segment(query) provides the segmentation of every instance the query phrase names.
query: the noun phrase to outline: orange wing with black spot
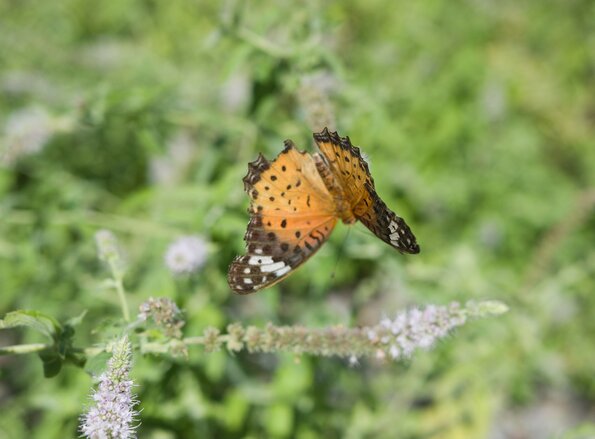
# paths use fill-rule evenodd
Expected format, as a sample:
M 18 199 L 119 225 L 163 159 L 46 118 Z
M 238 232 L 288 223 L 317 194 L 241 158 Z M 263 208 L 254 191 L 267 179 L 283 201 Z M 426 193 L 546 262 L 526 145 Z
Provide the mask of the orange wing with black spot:
M 368 165 L 362 157 L 359 148 L 352 145 L 349 137 L 341 137 L 335 132 L 330 132 L 325 128 L 322 132 L 313 134 L 314 139 L 328 163 L 331 170 L 340 184 L 355 216 L 379 238 L 401 252 L 406 253 L 419 253 L 420 249 L 415 237 L 404 220 L 389 209 L 376 192 L 373 179 L 369 171 Z
M 233 291 L 242 294 L 252 293 L 277 283 L 291 273 L 317 251 L 327 239 L 337 222 L 335 202 L 318 173 L 313 157 L 309 154 L 298 151 L 290 141 L 285 141 L 285 148 L 274 161 L 269 162 L 261 155 L 253 162 L 249 163 L 248 174 L 243 178 L 245 189 L 251 200 L 249 210 L 251 216 L 245 236 L 246 245 L 246 255 L 235 258 L 228 270 L 228 282 Z

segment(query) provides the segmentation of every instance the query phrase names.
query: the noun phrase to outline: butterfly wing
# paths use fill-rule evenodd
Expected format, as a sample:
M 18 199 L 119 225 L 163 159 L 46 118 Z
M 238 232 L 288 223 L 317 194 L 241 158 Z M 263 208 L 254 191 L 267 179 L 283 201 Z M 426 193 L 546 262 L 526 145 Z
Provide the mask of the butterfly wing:
M 401 252 L 406 253 L 419 253 L 420 249 L 415 237 L 404 220 L 389 209 L 376 192 L 373 179 L 369 171 L 368 165 L 361 155 L 359 148 L 352 145 L 349 137 L 341 137 L 335 132 L 331 133 L 326 128 L 321 132 L 313 135 L 318 147 L 325 157 L 333 173 L 338 180 L 351 206 L 354 216 L 382 240 Z
M 374 183 L 369 171 L 367 163 L 362 158 L 359 148 L 353 146 L 348 137 L 341 138 L 336 132 L 330 133 L 326 127 L 322 132 L 313 134 L 314 139 L 319 149 L 326 159 L 331 171 L 339 182 L 351 206 L 355 206 L 366 194 L 366 184 L 374 188 Z
M 249 210 L 251 216 L 245 236 L 247 255 L 236 257 L 228 269 L 228 282 L 232 290 L 240 294 L 248 294 L 270 286 L 285 278 L 317 251 L 327 239 L 336 224 L 337 219 L 334 201 L 317 171 L 313 157 L 309 154 L 298 151 L 290 141 L 286 141 L 286 147 L 275 160 L 269 162 L 261 155 L 253 162 L 249 163 L 248 173 L 243 179 L 246 191 L 251 199 Z
M 421 251 L 414 235 L 404 220 L 387 207 L 385 203 L 381 200 L 372 186 L 366 186 L 366 193 L 358 204 L 354 206 L 354 215 L 369 229 L 378 237 L 402 253 L 418 254 Z

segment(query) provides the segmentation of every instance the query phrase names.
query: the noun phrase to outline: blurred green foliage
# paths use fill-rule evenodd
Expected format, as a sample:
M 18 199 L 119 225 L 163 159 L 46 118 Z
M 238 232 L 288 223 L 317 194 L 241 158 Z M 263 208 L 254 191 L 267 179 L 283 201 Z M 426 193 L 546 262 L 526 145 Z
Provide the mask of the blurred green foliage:
M 187 335 L 235 321 L 251 324 L 365 325 L 408 305 L 488 298 L 506 301 L 512 310 L 505 318 L 481 321 L 462 330 L 452 339 L 404 364 L 367 362 L 352 368 L 340 360 L 267 355 L 190 352 L 190 359 L 137 356 L 133 374 L 142 405 L 140 438 L 206 437 L 395 438 L 592 437 L 595 406 L 595 216 L 595 76 L 594 3 L 586 0 L 491 2 L 481 0 L 408 2 L 350 0 L 345 2 L 161 2 L 145 0 L 0 1 L 0 150 L 5 155 L 0 177 L 0 315 L 17 308 L 39 310 L 63 322 L 88 310 L 74 337 L 77 345 L 88 346 L 105 338 L 106 319 L 118 318 L 117 297 L 101 285 L 106 271 L 98 261 L 92 235 L 99 227 L 114 230 L 126 250 L 129 270 L 125 283 L 133 309 L 150 296 L 170 296 L 185 310 Z M 240 180 L 258 151 L 272 158 L 287 137 L 310 149 L 316 102 L 303 96 L 318 96 L 330 102 L 337 129 L 365 151 L 381 197 L 411 224 L 423 251 L 419 256 L 402 257 L 358 225 L 348 236 L 342 225 L 308 266 L 272 289 L 249 297 L 234 296 L 227 286 L 225 274 L 230 259 L 243 250 L 247 200 Z M 56 378 L 44 379 L 41 363 L 32 357 L 0 357 L 0 437 L 73 438 L 93 380 L 81 370 L 68 365 Z M 184 234 L 203 234 L 210 242 L 209 259 L 200 274 L 186 278 L 172 277 L 162 259 L 170 240 Z M 34 333 L 11 330 L 1 332 L 2 345 L 40 341 Z

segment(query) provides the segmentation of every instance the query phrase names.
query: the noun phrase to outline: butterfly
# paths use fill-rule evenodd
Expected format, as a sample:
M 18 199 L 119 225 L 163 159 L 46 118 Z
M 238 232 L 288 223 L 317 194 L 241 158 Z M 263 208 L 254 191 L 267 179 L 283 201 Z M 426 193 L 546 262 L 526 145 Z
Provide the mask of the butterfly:
M 285 148 L 274 160 L 268 161 L 261 153 L 255 161 L 248 163 L 248 174 L 243 178 L 244 188 L 250 198 L 250 219 L 244 239 L 246 243 L 246 255 L 236 257 L 229 267 L 228 282 L 232 290 L 240 294 L 249 294 L 273 285 L 285 278 L 312 256 L 328 238 L 339 220 L 346 224 L 352 224 L 359 220 L 379 238 L 402 253 L 417 254 L 420 250 L 415 237 L 404 220 L 391 211 L 376 193 L 373 179 L 358 147 L 353 146 L 349 137 L 342 137 L 326 128 L 321 132 L 313 134 L 319 152 L 312 154 L 298 150 L 291 140 L 284 141 Z

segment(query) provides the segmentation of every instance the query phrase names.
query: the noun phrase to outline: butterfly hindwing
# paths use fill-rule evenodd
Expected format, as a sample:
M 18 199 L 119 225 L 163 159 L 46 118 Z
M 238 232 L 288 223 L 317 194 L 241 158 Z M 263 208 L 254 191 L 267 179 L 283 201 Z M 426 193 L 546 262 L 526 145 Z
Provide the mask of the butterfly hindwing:
M 303 224 L 295 223 L 289 231 L 293 233 L 294 239 L 281 241 L 275 235 L 272 240 L 264 241 L 247 241 L 249 250 L 247 255 L 236 257 L 229 268 L 228 281 L 231 288 L 239 294 L 248 294 L 273 285 L 289 275 L 317 251 L 328 238 L 336 223 L 336 218 L 332 217 L 310 226 Z
M 336 223 L 333 200 L 316 169 L 315 162 L 311 155 L 298 151 L 291 142 L 286 142 L 286 147 L 275 160 L 269 162 L 261 154 L 255 161 L 250 163 L 248 173 L 244 179 L 245 189 L 251 200 L 249 210 L 251 216 L 245 236 L 247 254 L 236 258 L 229 267 L 228 282 L 234 291 L 241 294 L 251 293 L 272 285 L 284 278 L 316 252 L 328 237 Z

